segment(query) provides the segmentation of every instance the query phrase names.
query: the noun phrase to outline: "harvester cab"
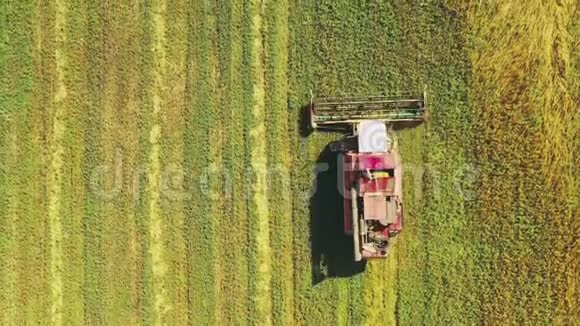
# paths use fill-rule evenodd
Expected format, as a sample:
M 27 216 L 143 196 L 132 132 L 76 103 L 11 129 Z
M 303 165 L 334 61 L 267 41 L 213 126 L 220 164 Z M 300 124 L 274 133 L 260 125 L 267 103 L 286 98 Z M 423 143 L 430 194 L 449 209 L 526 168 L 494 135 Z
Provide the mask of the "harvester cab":
M 424 91 L 420 96 L 406 95 L 336 98 L 312 98 L 310 108 L 310 124 L 313 129 L 348 132 L 344 138 L 328 145 L 331 150 L 340 153 L 338 165 L 338 188 L 343 198 L 344 218 L 344 233 L 353 238 L 354 260 L 359 261 L 371 258 L 383 258 L 387 256 L 390 240 L 403 229 L 402 167 L 396 144 L 390 126 L 401 123 L 414 125 L 426 120 L 426 95 Z

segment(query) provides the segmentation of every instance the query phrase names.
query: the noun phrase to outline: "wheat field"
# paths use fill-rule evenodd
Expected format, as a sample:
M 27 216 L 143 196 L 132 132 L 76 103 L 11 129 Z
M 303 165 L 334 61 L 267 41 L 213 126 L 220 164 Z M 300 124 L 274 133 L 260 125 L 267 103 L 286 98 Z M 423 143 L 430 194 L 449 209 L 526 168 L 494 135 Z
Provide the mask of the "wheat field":
M 234 0 L 202 1 L 150 0 L 5 0 L 0 2 L 0 325 L 41 324 L 132 325 L 136 324 L 199 325 L 262 325 L 572 324 L 578 319 L 577 260 L 579 227 L 577 162 L 580 86 L 580 18 L 575 1 L 464 2 L 460 1 Z M 353 265 L 350 240 L 342 235 L 342 205 L 336 187 L 336 159 L 325 147 L 341 134 L 305 131 L 303 122 L 311 91 L 315 96 L 369 95 L 420 90 L 427 87 L 429 118 L 425 125 L 395 131 L 404 164 L 405 227 L 385 260 Z

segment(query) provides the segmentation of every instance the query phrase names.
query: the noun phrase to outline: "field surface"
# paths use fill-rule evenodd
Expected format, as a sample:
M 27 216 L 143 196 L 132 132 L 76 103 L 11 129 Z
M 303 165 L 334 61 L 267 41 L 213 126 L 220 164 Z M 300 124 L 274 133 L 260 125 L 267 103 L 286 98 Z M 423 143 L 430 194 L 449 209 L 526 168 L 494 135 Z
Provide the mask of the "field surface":
M 235 0 L 224 1 L 130 0 L 4 0 L 0 2 L 0 324 L 177 325 L 336 325 L 572 324 L 579 319 L 578 264 L 579 207 L 578 169 L 580 78 L 580 15 L 575 1 L 519 1 L 464 3 L 459 1 Z M 389 259 L 354 266 L 349 239 L 341 236 L 341 199 L 336 190 L 336 158 L 324 148 L 341 134 L 306 132 L 302 119 L 311 95 L 368 95 L 422 90 L 428 88 L 429 121 L 420 127 L 396 131 L 404 165 L 405 229 L 391 249 Z

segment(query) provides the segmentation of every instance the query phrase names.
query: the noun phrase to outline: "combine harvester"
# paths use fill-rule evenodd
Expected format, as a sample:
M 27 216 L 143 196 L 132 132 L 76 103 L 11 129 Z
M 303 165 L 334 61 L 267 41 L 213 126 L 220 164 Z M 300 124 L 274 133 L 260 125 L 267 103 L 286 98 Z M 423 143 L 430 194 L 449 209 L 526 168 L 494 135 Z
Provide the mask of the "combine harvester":
M 402 173 L 400 158 L 390 130 L 393 124 L 415 125 L 426 120 L 426 96 L 424 92 L 421 96 L 404 95 L 371 97 L 329 98 L 312 99 L 310 107 L 310 122 L 313 129 L 348 132 L 346 137 L 329 145 L 331 151 L 341 153 L 338 170 L 339 188 L 343 197 L 344 215 L 344 233 L 353 237 L 354 253 L 354 260 L 359 261 L 370 258 L 383 258 L 387 256 L 389 241 L 402 230 L 403 224 Z

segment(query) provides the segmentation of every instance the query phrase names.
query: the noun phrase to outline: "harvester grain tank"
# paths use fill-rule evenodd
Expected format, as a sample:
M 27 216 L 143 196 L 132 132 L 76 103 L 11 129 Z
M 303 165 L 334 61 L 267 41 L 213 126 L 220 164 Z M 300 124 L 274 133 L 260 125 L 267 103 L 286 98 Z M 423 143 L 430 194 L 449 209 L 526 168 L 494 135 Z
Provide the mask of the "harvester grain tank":
M 359 261 L 371 258 L 383 258 L 387 256 L 390 242 L 403 229 L 403 214 L 402 169 L 400 157 L 391 131 L 394 124 L 414 125 L 426 120 L 426 95 L 424 91 L 421 95 L 403 94 L 370 97 L 312 98 L 310 108 L 310 124 L 313 129 L 341 131 L 348 133 L 344 138 L 328 145 L 332 151 L 341 153 L 338 168 L 338 187 L 343 197 L 344 217 L 344 233 L 353 238 L 354 260 Z

